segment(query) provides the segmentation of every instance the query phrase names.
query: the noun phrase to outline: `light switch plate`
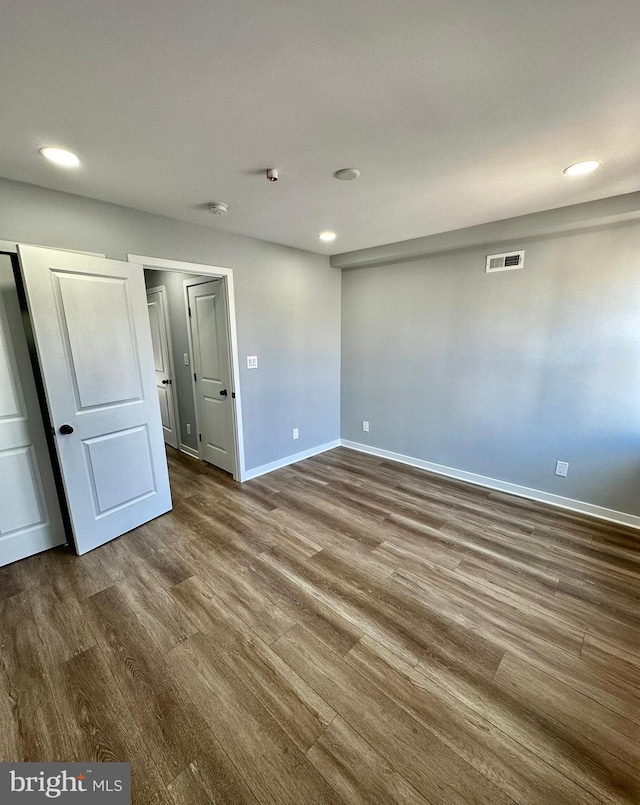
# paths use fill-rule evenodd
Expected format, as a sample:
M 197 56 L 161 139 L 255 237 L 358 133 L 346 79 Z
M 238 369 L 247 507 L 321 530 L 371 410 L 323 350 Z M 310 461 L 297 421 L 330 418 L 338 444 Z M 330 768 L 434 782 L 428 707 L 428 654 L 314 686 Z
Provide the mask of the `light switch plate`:
M 247 356 L 247 368 L 250 369 L 254 369 L 258 367 L 258 361 L 257 356 Z

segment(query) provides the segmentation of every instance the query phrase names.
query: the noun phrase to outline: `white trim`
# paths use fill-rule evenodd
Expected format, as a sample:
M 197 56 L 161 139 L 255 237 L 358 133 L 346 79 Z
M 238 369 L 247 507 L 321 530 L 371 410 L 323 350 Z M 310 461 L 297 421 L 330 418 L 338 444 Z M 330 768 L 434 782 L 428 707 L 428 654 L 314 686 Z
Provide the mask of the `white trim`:
M 180 452 L 182 452 L 196 459 L 200 459 L 199 453 L 192 448 L 180 442 L 179 448 Z
M 232 396 L 233 406 L 236 461 L 236 472 L 233 478 L 240 482 L 246 481 L 242 412 L 241 403 L 239 361 L 238 354 L 237 331 L 233 270 L 228 268 L 132 254 L 127 254 L 128 261 L 141 264 L 146 268 L 215 277 L 225 278 L 226 282 L 228 315 L 231 357 L 231 379 L 232 391 L 235 397 Z
M 295 454 L 293 454 L 273 462 L 245 471 L 245 480 L 249 480 L 303 460 L 335 448 L 341 445 L 340 439 L 323 444 Z
M 170 321 L 167 289 L 165 285 L 162 285 L 151 288 L 146 288 L 147 298 L 149 293 L 160 293 L 163 298 L 163 313 L 167 338 L 167 343 L 169 367 L 169 373 L 172 380 L 176 377 L 174 364 L 171 325 Z M 178 450 L 181 443 L 181 438 L 179 422 L 179 416 L 177 396 L 177 388 L 174 384 L 171 395 L 173 411 L 176 441 L 176 446 Z
M 408 456 L 348 440 L 341 440 L 340 443 L 343 447 L 401 463 L 498 491 L 544 503 L 560 508 L 592 516 L 604 520 L 640 529 L 640 516 L 634 515 L 522 486 Z
M 67 249 L 51 246 L 43 246 L 39 244 L 21 244 L 24 245 L 33 245 L 39 248 L 45 248 L 56 249 L 54 250 L 75 254 L 81 254 L 94 257 L 106 258 L 106 254 L 102 253 L 91 252 Z M 19 243 L 12 241 L 0 240 L 0 252 L 7 252 L 17 254 L 18 250 L 17 247 Z

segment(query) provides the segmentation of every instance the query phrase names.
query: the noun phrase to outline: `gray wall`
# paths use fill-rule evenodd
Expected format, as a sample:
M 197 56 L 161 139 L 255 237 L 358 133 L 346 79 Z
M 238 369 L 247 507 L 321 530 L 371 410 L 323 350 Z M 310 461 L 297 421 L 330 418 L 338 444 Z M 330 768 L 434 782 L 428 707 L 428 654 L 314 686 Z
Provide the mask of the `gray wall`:
M 485 255 L 506 248 L 482 248 L 393 265 L 343 271 L 342 336 L 342 438 L 640 516 L 640 225 L 622 223 L 604 230 L 511 243 L 511 248 L 526 248 L 525 269 L 488 275 L 484 274 Z M 567 479 L 553 475 L 557 458 L 571 463 Z M 362 432 L 362 419 L 370 420 L 370 433 Z
M 127 252 L 228 267 L 234 269 L 246 469 L 250 469 L 339 438 L 340 352 L 340 271 L 330 267 L 326 257 L 88 199 L 0 179 L 0 239 L 70 249 L 103 252 L 109 257 L 125 260 Z M 245 355 L 258 355 L 259 369 L 247 371 Z M 300 438 L 294 443 L 291 430 L 299 426 Z
M 197 451 L 198 449 L 192 379 L 193 367 L 185 366 L 183 357 L 185 353 L 189 354 L 188 325 L 185 313 L 184 280 L 200 276 L 195 274 L 186 274 L 145 269 L 145 284 L 147 288 L 165 286 L 173 352 L 174 373 L 172 379 L 177 402 L 180 436 L 181 443 Z M 191 424 L 192 432 L 189 436 L 186 427 L 187 423 Z
M 343 277 L 342 436 L 418 458 L 634 514 L 640 514 L 640 231 L 636 223 L 505 244 L 497 232 L 497 244 L 388 266 L 346 270 Z M 235 277 L 246 468 L 250 469 L 336 439 L 339 433 L 340 365 L 340 273 L 324 257 L 41 188 L 0 180 L 0 239 L 99 252 L 122 260 L 130 252 L 234 268 Z M 485 276 L 483 269 L 487 252 L 525 247 L 527 264 L 523 270 Z M 569 477 L 561 480 L 553 474 L 556 459 L 570 461 Z M 246 370 L 245 356 L 258 354 L 259 370 Z M 361 431 L 362 418 L 372 422 L 369 435 Z M 291 428 L 300 427 L 300 441 L 292 441 Z

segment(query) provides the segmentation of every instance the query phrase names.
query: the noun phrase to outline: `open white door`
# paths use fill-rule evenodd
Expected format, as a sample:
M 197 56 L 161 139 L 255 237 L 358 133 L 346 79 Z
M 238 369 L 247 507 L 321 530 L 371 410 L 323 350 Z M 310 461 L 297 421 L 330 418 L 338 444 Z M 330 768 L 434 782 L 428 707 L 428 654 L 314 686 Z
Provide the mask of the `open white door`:
M 39 360 L 78 554 L 82 554 L 172 509 L 158 398 L 142 265 L 29 246 L 18 246 L 18 250 Z
M 55 485 L 28 349 L 10 257 L 2 253 L 0 257 L 0 566 L 4 565 L 66 542 Z
M 165 443 L 174 448 L 178 449 L 177 420 L 172 365 L 170 332 L 166 300 L 166 290 L 164 286 L 151 289 L 147 289 L 147 302 L 154 358 L 157 390 L 160 408 Z

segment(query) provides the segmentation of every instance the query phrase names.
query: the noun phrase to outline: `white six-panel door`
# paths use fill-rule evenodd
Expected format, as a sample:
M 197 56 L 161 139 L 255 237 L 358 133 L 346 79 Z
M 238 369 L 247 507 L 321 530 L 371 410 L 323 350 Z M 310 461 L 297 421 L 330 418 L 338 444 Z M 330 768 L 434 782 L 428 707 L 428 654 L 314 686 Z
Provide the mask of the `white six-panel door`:
M 81 554 L 171 509 L 171 501 L 142 266 L 136 264 L 28 246 L 19 246 L 19 254 L 40 365 L 77 549 Z
M 13 273 L 9 255 L 0 255 L 0 566 L 4 565 L 66 542 L 36 391 Z
M 147 303 L 151 332 L 156 378 L 156 382 L 165 442 L 174 448 L 178 448 L 178 442 L 175 391 L 171 368 L 171 346 L 165 286 L 161 286 L 157 288 L 147 289 Z
M 226 293 L 222 278 L 188 286 L 188 299 L 195 374 L 196 401 L 198 412 L 200 454 L 203 459 L 233 474 L 235 470 L 235 454 L 234 450 L 231 375 L 227 317 Z

